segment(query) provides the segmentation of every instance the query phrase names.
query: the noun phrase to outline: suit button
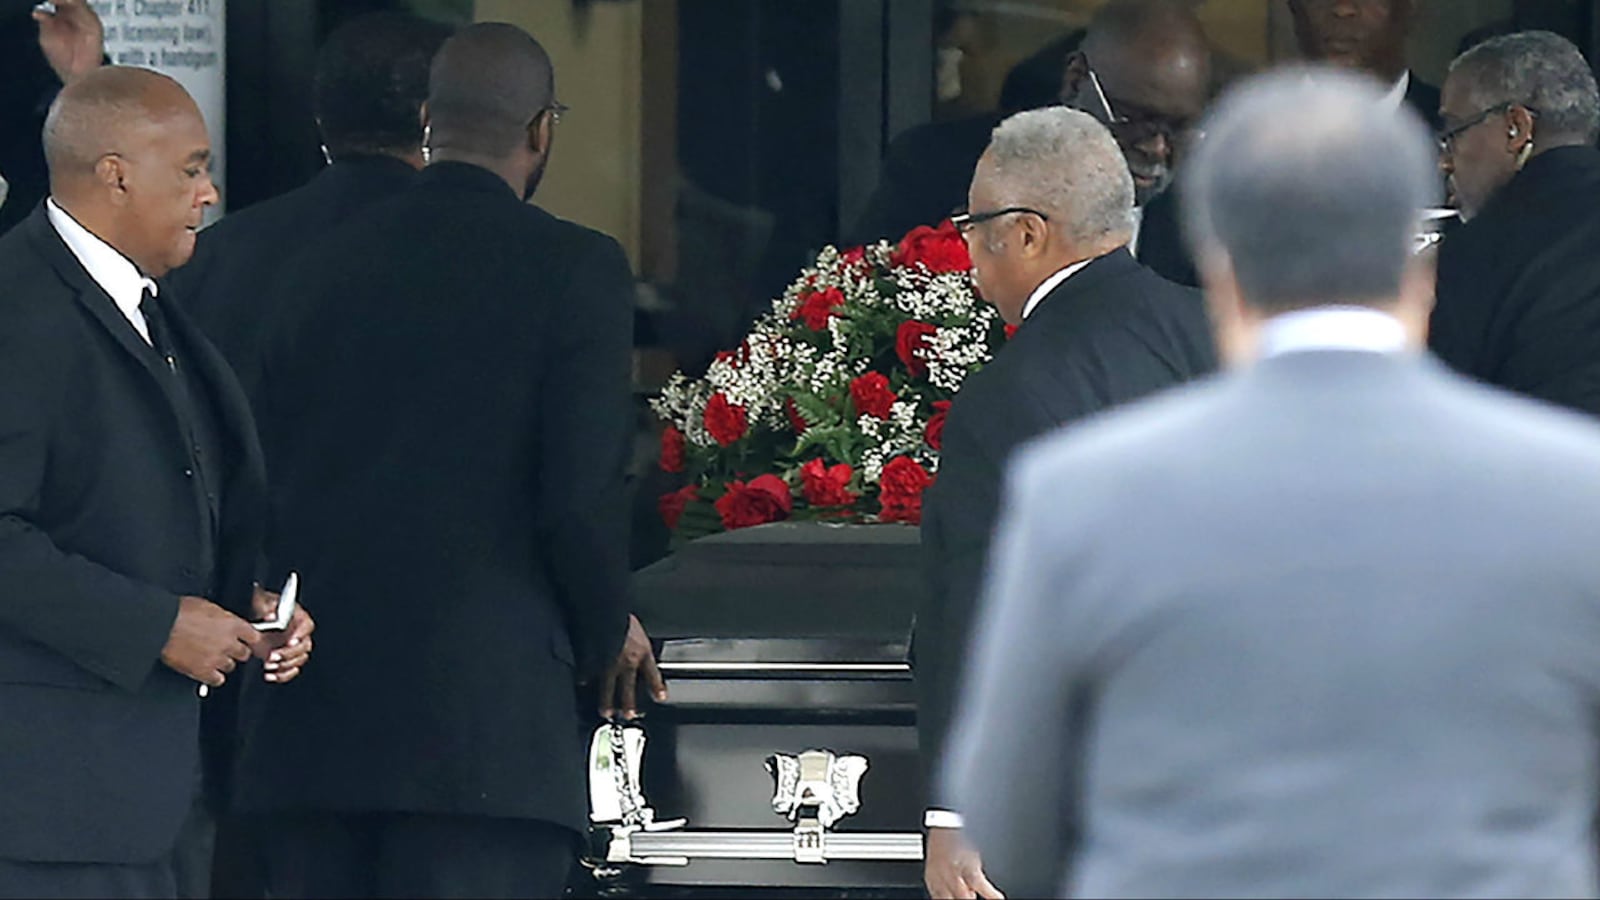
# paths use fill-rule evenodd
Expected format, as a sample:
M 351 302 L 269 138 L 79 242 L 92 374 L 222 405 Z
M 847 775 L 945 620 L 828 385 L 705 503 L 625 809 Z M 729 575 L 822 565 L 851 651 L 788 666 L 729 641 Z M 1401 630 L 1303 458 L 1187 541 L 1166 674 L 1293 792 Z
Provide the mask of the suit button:
M 184 468 L 183 472 L 186 478 L 193 478 L 194 473 L 192 468 Z

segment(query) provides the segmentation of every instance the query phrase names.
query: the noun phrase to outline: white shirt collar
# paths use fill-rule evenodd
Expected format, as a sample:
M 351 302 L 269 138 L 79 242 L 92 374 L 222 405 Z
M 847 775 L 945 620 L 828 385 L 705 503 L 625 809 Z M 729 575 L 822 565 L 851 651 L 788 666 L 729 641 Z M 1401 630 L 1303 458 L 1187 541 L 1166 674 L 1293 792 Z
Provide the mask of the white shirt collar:
M 1411 76 L 1408 70 L 1404 70 L 1382 100 L 1382 105 L 1385 110 L 1397 111 L 1401 108 L 1410 85 Z
M 139 307 L 146 287 L 155 295 L 158 291 L 157 283 L 143 275 L 134 264 L 114 248 L 84 227 L 58 205 L 52 197 L 46 201 L 48 219 L 69 249 L 91 277 L 111 298 L 119 310 L 146 342 L 150 342 L 147 326 Z
M 1022 310 L 1022 317 L 1025 321 L 1043 300 L 1048 295 L 1069 278 L 1092 262 L 1094 258 L 1067 265 L 1046 279 L 1031 293 Z
M 1137 256 L 1140 236 L 1142 229 L 1142 221 L 1145 210 L 1143 206 L 1135 206 L 1132 212 L 1131 221 L 1131 237 L 1127 246 L 1130 253 Z
M 1264 359 L 1291 353 L 1313 351 L 1354 351 L 1397 353 L 1406 349 L 1407 339 L 1404 327 L 1399 320 L 1388 314 L 1369 307 L 1343 306 L 1328 306 L 1295 311 L 1274 316 L 1262 326 L 1260 337 L 1260 356 Z

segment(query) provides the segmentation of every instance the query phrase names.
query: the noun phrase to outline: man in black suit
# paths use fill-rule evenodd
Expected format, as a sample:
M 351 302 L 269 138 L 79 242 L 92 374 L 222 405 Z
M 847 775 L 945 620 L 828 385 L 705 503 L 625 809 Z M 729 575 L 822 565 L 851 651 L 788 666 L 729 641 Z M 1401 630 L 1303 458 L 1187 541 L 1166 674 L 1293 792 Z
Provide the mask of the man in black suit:
M 105 67 L 72 81 L 53 102 L 44 133 L 52 197 L 0 242 L 0 267 L 9 283 L 0 301 L 0 711 L 0 823 L 0 896 L 172 896 L 193 890 L 182 830 L 191 813 L 200 774 L 197 683 L 214 688 L 255 651 L 269 656 L 268 680 L 291 680 L 309 652 L 309 619 L 297 617 L 293 647 L 265 639 L 243 619 L 272 611 L 276 599 L 252 590 L 264 504 L 260 453 L 247 405 L 226 363 L 154 280 L 188 259 L 204 208 L 218 197 L 206 171 L 210 147 L 198 108 L 177 82 L 149 70 Z
M 1192 378 L 1215 367 L 1202 300 L 1197 292 L 1165 281 L 1136 262 L 1128 251 L 1134 184 L 1120 149 L 1106 129 L 1085 113 L 1056 106 L 1013 116 L 999 127 L 978 166 L 969 195 L 970 212 L 958 221 L 971 251 L 979 290 L 1018 331 L 992 362 L 963 383 L 945 422 L 938 479 L 929 494 L 921 533 L 928 589 L 917 616 L 915 657 L 920 748 L 931 773 L 947 741 L 952 708 L 998 506 L 1003 466 L 1017 446 L 1058 426 Z M 929 811 L 925 880 L 933 897 L 998 896 L 961 838 L 959 817 L 944 808 Z
M 632 279 L 617 242 L 526 204 L 544 170 L 559 110 L 550 61 L 538 43 L 513 25 L 480 22 L 453 35 L 435 56 L 424 114 L 431 162 L 407 190 L 367 208 L 302 257 L 276 296 L 258 406 L 275 509 L 267 546 L 271 570 L 295 560 L 324 637 L 317 668 L 247 713 L 235 806 L 262 815 L 269 889 L 281 896 L 558 896 L 588 820 L 580 681 L 608 671 L 601 705 L 631 715 L 640 669 L 658 700 L 665 695 L 646 635 L 628 611 L 626 468 L 632 432 L 630 378 Z
M 403 12 L 379 12 L 352 19 L 333 32 L 319 53 L 313 85 L 313 110 L 329 165 L 309 183 L 289 193 L 228 216 L 199 235 L 194 258 L 169 278 L 186 308 L 232 364 L 248 392 L 252 388 L 259 359 L 259 335 L 274 274 L 288 266 L 297 252 L 314 245 L 352 214 L 406 186 L 422 166 L 420 107 L 426 96 L 429 63 L 451 29 Z
M 49 175 L 40 136 L 47 110 L 63 84 L 98 68 L 103 60 L 103 26 L 86 0 L 66 0 L 56 3 L 54 14 L 35 9 L 32 0 L 0 0 L 0 175 L 9 187 L 0 203 L 0 235 L 22 222 L 47 195 Z
M 1447 236 L 1439 249 L 1437 299 L 1430 326 L 1429 347 L 1453 368 L 1486 382 L 1600 416 L 1600 153 L 1593 146 L 1600 129 L 1600 95 L 1591 69 L 1572 42 L 1550 32 L 1528 32 L 1491 39 L 1467 52 L 1454 63 L 1444 89 L 1444 166 L 1466 223 Z

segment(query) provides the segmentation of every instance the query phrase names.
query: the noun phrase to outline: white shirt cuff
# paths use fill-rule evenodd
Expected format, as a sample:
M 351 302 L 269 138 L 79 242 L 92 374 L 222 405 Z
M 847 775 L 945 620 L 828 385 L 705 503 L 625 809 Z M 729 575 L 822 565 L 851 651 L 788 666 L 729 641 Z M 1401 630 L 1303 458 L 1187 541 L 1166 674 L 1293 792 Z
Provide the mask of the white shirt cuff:
M 964 821 L 961 814 L 945 809 L 929 809 L 925 811 L 923 826 L 929 828 L 964 829 Z

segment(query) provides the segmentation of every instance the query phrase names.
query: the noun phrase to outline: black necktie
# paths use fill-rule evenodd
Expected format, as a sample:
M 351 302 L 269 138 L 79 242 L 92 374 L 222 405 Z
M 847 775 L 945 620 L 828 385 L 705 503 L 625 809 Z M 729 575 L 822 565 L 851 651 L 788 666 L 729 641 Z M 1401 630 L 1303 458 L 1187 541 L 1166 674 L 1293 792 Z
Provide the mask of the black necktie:
M 170 369 L 175 370 L 175 362 L 168 339 L 166 324 L 156 296 L 148 286 L 143 291 L 139 309 L 144 318 L 151 345 L 164 358 Z

